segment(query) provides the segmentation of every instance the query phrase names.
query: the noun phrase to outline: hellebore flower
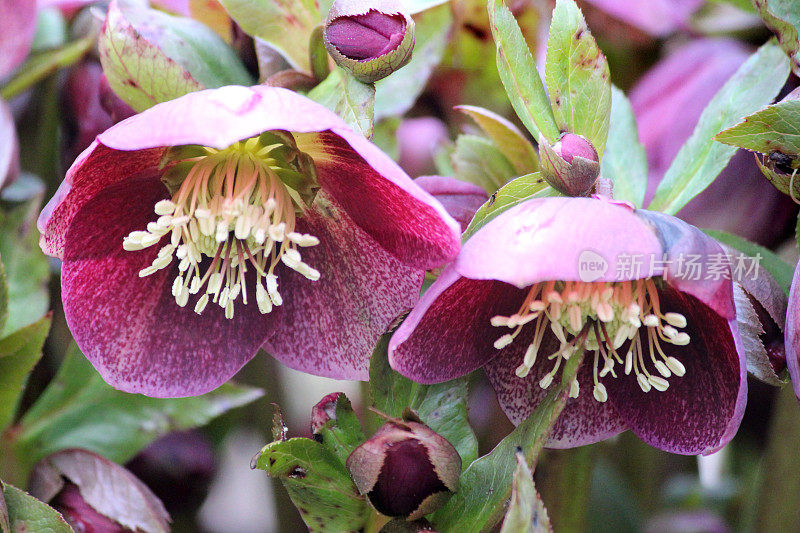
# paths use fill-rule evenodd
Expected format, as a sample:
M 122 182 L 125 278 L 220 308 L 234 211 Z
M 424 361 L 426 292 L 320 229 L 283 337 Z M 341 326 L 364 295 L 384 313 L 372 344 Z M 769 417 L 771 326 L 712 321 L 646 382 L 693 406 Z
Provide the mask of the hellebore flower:
M 365 83 L 372 83 L 389 75 L 404 66 L 410 61 L 414 45 L 414 21 L 406 12 L 401 2 L 394 0 L 336 0 L 331 7 L 325 25 L 323 36 L 324 43 L 329 54 L 339 66 L 351 72 L 354 77 Z
M 630 91 L 630 100 L 637 119 L 640 138 L 646 150 L 650 170 L 647 198 L 652 198 L 657 186 L 683 144 L 690 136 L 709 101 L 750 55 L 748 49 L 739 42 L 728 39 L 699 39 L 677 49 L 658 63 L 639 80 Z M 793 203 L 764 179 L 752 155 L 740 149 L 710 186 L 691 201 L 678 213 L 679 217 L 696 226 L 732 232 L 765 245 L 772 245 L 784 232 L 794 210 Z
M 74 163 L 57 193 L 40 215 L 41 246 L 46 253 L 63 259 L 62 294 L 67 322 L 79 346 L 108 383 L 119 389 L 154 396 L 200 395 L 224 383 L 262 347 L 290 367 L 318 375 L 346 379 L 366 379 L 369 355 L 380 334 L 417 300 L 424 270 L 452 261 L 460 248 L 458 225 L 388 157 L 325 108 L 293 92 L 280 88 L 232 86 L 197 92 L 155 106 L 108 129 Z
M 393 369 L 421 383 L 442 382 L 484 367 L 506 414 L 517 425 L 531 413 L 558 375 L 563 361 L 584 347 L 586 356 L 570 389 L 570 398 L 551 435 L 549 446 L 562 448 L 592 443 L 629 429 L 652 446 L 680 454 L 712 453 L 733 437 L 743 414 L 746 397 L 746 365 L 736 321 L 730 270 L 719 243 L 676 218 L 603 199 L 587 198 L 546 198 L 527 201 L 506 211 L 481 229 L 465 243 L 456 261 L 444 271 L 392 337 L 388 350 Z
M 587 0 L 588 3 L 655 37 L 663 37 L 677 30 L 687 28 L 691 16 L 702 4 L 704 0 Z
M 0 80 L 8 75 L 24 61 L 30 51 L 36 27 L 37 0 L 0 0 L 0 20 L 4 21 L 0 35 Z
M 786 363 L 796 396 L 800 399 L 800 263 L 798 263 L 793 278 L 790 291 L 787 309 L 784 343 L 786 358 Z
M 566 133 L 551 147 L 544 138 L 540 138 L 540 168 L 542 176 L 551 186 L 568 196 L 586 196 L 594 187 L 600 173 L 599 159 L 596 150 L 588 140 L 583 136 L 571 133 Z
M 400 165 L 410 176 L 415 177 L 432 174 L 436 172 L 435 154 L 449 141 L 447 126 L 440 120 L 434 117 L 426 116 L 424 117 L 410 118 L 403 120 L 397 128 L 396 135 L 399 154 L 398 161 Z
M 14 119 L 9 106 L 0 98 L 0 189 L 12 181 L 17 177 L 19 170 L 19 148 Z
M 421 176 L 413 181 L 440 202 L 446 210 L 460 225 L 462 232 L 466 229 L 477 211 L 488 199 L 488 195 L 484 189 L 477 185 L 447 176 Z

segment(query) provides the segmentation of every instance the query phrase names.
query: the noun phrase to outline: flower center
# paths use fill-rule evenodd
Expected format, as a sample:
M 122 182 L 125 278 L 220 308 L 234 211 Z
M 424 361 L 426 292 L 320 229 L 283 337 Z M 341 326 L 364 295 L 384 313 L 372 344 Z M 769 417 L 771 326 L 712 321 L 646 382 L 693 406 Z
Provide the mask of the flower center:
M 594 382 L 593 395 L 598 402 L 605 402 L 608 396 L 606 388 L 598 379 L 610 374 L 616 379 L 615 365 L 623 366 L 626 375 L 634 373 L 641 390 L 648 393 L 651 389 L 666 391 L 669 385 L 668 379 L 673 374 L 679 377 L 685 375 L 685 367 L 679 360 L 664 353 L 661 342 L 682 346 L 690 342 L 689 334 L 679 331 L 688 324 L 684 315 L 673 312 L 661 313 L 656 283 L 651 279 L 611 283 L 549 282 L 533 285 L 518 312 L 510 316 L 496 316 L 491 319 L 492 326 L 512 328 L 512 333 L 504 334 L 494 342 L 494 348 L 501 349 L 512 343 L 526 324 L 534 322 L 533 338 L 516 373 L 520 378 L 526 377 L 536 361 L 547 326 L 561 343 L 559 349 L 546 357 L 555 361 L 553 369 L 538 382 L 545 390 L 552 382 L 563 361 L 581 349 L 594 353 Z M 576 398 L 579 394 L 579 383 L 574 379 L 570 387 L 570 397 Z M 628 346 L 623 355 L 620 350 L 627 342 Z M 643 327 L 647 337 L 638 334 Z
M 241 295 L 243 305 L 248 303 L 248 291 L 244 276 L 250 267 L 255 271 L 255 300 L 261 313 L 266 314 L 283 301 L 278 289 L 278 278 L 274 271 L 280 262 L 313 282 L 321 278 L 318 271 L 302 261 L 300 248 L 318 245 L 317 237 L 295 231 L 297 217 L 311 204 L 318 189 L 313 163 L 309 156 L 298 150 L 291 135 L 285 132 L 266 132 L 258 137 L 238 142 L 222 150 L 206 147 L 188 146 L 171 149 L 164 159 L 162 180 L 172 194 L 172 198 L 159 201 L 154 209 L 159 218 L 148 224 L 145 231 L 133 231 L 122 240 L 124 250 L 135 251 L 155 245 L 169 234 L 169 242 L 161 248 L 152 264 L 138 273 L 140 277 L 148 276 L 178 260 L 178 272 L 172 286 L 172 293 L 179 306 L 186 307 L 190 295 L 202 293 L 193 308 L 199 315 L 211 301 L 223 308 L 228 319 L 234 317 L 234 304 Z

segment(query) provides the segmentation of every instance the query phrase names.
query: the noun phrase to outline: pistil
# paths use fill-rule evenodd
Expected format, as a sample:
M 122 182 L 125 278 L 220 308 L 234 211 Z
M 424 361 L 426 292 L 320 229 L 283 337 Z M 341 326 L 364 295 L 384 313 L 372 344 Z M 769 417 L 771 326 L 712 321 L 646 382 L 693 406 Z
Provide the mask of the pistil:
M 281 263 L 312 281 L 320 279 L 320 272 L 303 261 L 300 249 L 320 244 L 316 237 L 295 231 L 297 218 L 307 207 L 308 190 L 296 190 L 281 177 L 288 175 L 295 183 L 302 182 L 302 168 L 294 162 L 298 159 L 280 142 L 264 143 L 264 136 L 239 142 L 223 150 L 202 147 L 169 162 L 170 170 L 165 173 L 165 183 L 174 190 L 171 198 L 159 201 L 153 208 L 159 219 L 148 224 L 146 230 L 132 232 L 123 240 L 123 249 L 130 251 L 142 250 L 168 239 L 150 265 L 139 272 L 140 277 L 149 276 L 177 261 L 178 274 L 172 283 L 172 294 L 179 306 L 187 306 L 190 296 L 202 293 L 193 309 L 200 315 L 210 302 L 219 305 L 230 320 L 234 315 L 234 304 L 240 297 L 243 305 L 253 296 L 260 312 L 265 314 L 283 303 L 278 287 L 277 265 Z M 245 276 L 250 268 L 254 271 L 255 282 L 254 293 L 249 293 Z M 273 140 L 281 137 L 274 135 L 266 138 Z
M 606 376 L 617 377 L 615 369 L 619 366 L 626 375 L 633 374 L 644 393 L 651 390 L 664 391 L 669 387 L 668 377 L 685 375 L 685 368 L 679 360 L 665 354 L 661 342 L 678 346 L 687 345 L 690 341 L 689 334 L 678 330 L 686 327 L 687 321 L 683 315 L 673 312 L 661 313 L 656 282 L 652 279 L 610 283 L 558 282 L 552 281 L 533 285 L 517 313 L 507 316 L 497 315 L 490 320 L 494 327 L 509 327 L 512 331 L 501 336 L 494 343 L 495 349 L 501 349 L 513 343 L 526 325 L 532 322 L 533 336 L 521 363 L 516 370 L 517 377 L 523 378 L 527 376 L 537 360 L 544 335 L 548 328 L 560 343 L 559 349 L 546 357 L 554 363 L 552 369 L 539 380 L 540 387 L 547 389 L 553 381 L 563 361 L 567 360 L 581 348 L 593 354 L 587 361 L 593 360 L 593 395 L 596 401 L 605 402 L 608 397 L 607 389 L 600 380 Z M 572 381 L 569 394 L 573 398 L 579 395 L 580 390 L 577 380 Z M 624 355 L 619 351 L 627 344 Z

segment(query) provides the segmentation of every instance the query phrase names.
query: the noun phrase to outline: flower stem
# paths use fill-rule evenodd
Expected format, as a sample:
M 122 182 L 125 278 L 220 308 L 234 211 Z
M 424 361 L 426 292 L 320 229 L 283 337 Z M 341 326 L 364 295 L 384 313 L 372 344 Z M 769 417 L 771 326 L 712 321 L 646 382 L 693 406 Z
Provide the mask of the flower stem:
M 540 486 L 554 530 L 561 533 L 580 532 L 586 531 L 588 504 L 596 446 L 583 446 L 567 450 L 558 450 L 548 451 L 542 462 L 543 469 L 548 473 Z

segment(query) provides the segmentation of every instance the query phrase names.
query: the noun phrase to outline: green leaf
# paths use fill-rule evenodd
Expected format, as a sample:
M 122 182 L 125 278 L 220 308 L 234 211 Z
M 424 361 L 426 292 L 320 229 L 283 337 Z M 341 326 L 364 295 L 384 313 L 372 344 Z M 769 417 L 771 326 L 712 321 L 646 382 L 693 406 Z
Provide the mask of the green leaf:
M 488 139 L 474 135 L 462 134 L 457 138 L 454 150 L 451 155 L 451 161 L 455 177 L 460 180 L 476 184 L 484 188 L 491 195 L 519 173 L 494 142 Z
M 540 533 L 552 531 L 547 511 L 535 487 L 532 473 L 523 454 L 516 453 L 517 467 L 514 476 L 512 486 L 512 497 L 500 533 Z
M 412 57 L 408 64 L 385 78 L 376 82 L 375 109 L 376 120 L 405 114 L 414 104 L 426 85 L 432 73 L 441 61 L 448 43 L 449 30 L 453 22 L 453 16 L 449 5 L 442 5 L 423 12 L 414 18 L 415 24 L 415 42 Z
M 552 427 L 565 405 L 569 388 L 583 359 L 583 353 L 577 353 L 568 360 L 564 368 L 560 385 L 551 385 L 552 389 L 527 419 L 497 445 L 490 453 L 474 461 L 463 473 L 459 482 L 459 489 L 451 498 L 445 506 L 434 514 L 433 523 L 441 533 L 456 533 L 466 531 L 485 531 L 495 526 L 502 518 L 512 490 L 512 481 L 515 469 L 513 458 L 516 451 L 521 451 L 526 461 L 534 466 Z
M 0 340 L 0 432 L 9 426 L 14 420 L 21 397 L 30 372 L 42 356 L 42 348 L 49 330 L 51 319 L 47 317 Z
M 21 490 L 16 488 L 11 485 L 0 482 L 2 493 L 8 512 L 11 532 L 18 533 L 32 532 L 63 533 L 73 533 L 73 529 L 69 526 L 59 513 L 51 507 Z
M 219 0 L 229 14 L 247 34 L 264 40 L 280 52 L 295 69 L 310 73 L 309 54 L 310 37 L 315 27 L 321 22 L 322 17 L 316 0 Z
M 502 0 L 489 0 L 488 6 L 490 25 L 497 51 L 497 67 L 504 87 L 515 112 L 534 138 L 538 140 L 540 132 L 552 145 L 556 142 L 560 133 L 532 55 L 527 43 L 513 15 Z
M 325 80 L 311 91 L 308 96 L 336 113 L 356 131 L 368 138 L 371 138 L 374 122 L 375 90 L 373 85 L 360 82 L 347 72 L 337 67 L 328 76 Z
M 639 141 L 636 122 L 630 102 L 621 90 L 612 86 L 611 119 L 609 133 L 604 156 L 601 162 L 601 176 L 612 181 L 614 198 L 629 201 L 637 207 L 642 207 L 648 181 L 648 174 L 646 153 L 643 146 Z
M 776 36 L 782 48 L 791 59 L 791 67 L 796 75 L 800 75 L 800 40 L 798 36 L 800 32 L 800 3 L 796 0 L 752 0 L 757 12 L 765 24 Z
M 262 395 L 260 390 L 230 383 L 202 396 L 164 399 L 120 392 L 108 386 L 74 344 L 70 349 L 56 376 L 36 402 L 20 421 L 17 446 L 20 455 L 32 464 L 51 453 L 68 448 L 82 448 L 98 453 L 117 463 L 124 463 L 158 437 L 167 433 L 201 426 L 231 409 L 250 403 Z
M 114 92 L 136 111 L 141 111 L 161 102 L 167 101 L 204 88 L 213 88 L 229 85 L 250 85 L 251 79 L 239 58 L 216 33 L 200 22 L 131 4 L 121 8 L 117 2 L 112 2 L 98 44 L 103 69 Z
M 514 167 L 518 176 L 538 170 L 538 157 L 534 148 L 530 141 L 518 130 L 516 126 L 501 116 L 480 107 L 461 105 L 454 108 L 470 116 L 492 140 L 496 146 Z
M 330 451 L 344 464 L 352 451 L 366 440 L 361 424 L 353 410 L 349 399 L 342 393 L 337 397 L 334 409 L 334 415 L 320 428 L 315 431 L 315 435 L 321 438 L 321 443 Z
M 693 133 L 681 148 L 662 180 L 648 209 L 661 211 L 674 215 L 695 196 L 706 188 L 726 166 L 737 149 L 714 141 L 714 137 L 718 132 L 735 124 L 742 117 L 760 109 L 774 98 L 783 85 L 789 73 L 788 60 L 782 50 L 772 41 L 763 46 L 742 65 L 713 98 L 702 114 Z
M 370 388 L 373 404 L 380 411 L 392 417 L 401 418 L 406 407 L 412 409 L 426 425 L 449 441 L 458 450 L 464 468 L 477 458 L 477 440 L 469 424 L 467 413 L 467 381 L 466 377 L 428 386 L 411 381 L 392 370 L 388 363 L 387 354 L 389 335 L 382 338 L 374 352 L 370 364 Z
M 266 471 L 272 477 L 281 480 L 310 531 L 335 533 L 346 532 L 357 532 L 363 527 L 370 509 L 364 498 L 360 496 L 343 463 L 320 443 L 306 438 L 293 438 L 285 441 L 275 441 L 264 447 L 254 461 L 253 467 Z
M 800 156 L 800 100 L 785 100 L 769 106 L 746 117 L 738 124 L 719 133 L 714 139 L 722 143 L 766 154 L 776 151 L 792 156 Z
M 8 284 L 4 266 L 0 255 L 0 331 L 2 331 L 7 320 L 8 316 Z
M 793 265 L 789 264 L 771 251 L 763 247 L 736 235 L 716 230 L 704 229 L 704 232 L 720 242 L 738 250 L 750 257 L 754 258 L 760 255 L 761 257 L 759 264 L 771 274 L 782 288 L 788 295 L 793 275 Z
M 6 210 L 0 210 L 0 258 L 3 262 L 8 288 L 8 316 L 0 332 L 3 336 L 38 321 L 47 313 L 49 306 L 48 282 L 50 274 L 48 258 L 42 253 L 38 243 L 39 237 L 35 224 L 44 191 L 42 184 L 24 174 L 15 182 L 3 191 L 2 199 L 6 201 Z M 24 191 L 27 187 L 32 190 Z
M 515 179 L 505 185 L 495 192 L 489 199 L 476 213 L 462 236 L 462 241 L 465 241 L 486 224 L 503 212 L 529 199 L 553 196 L 560 196 L 560 193 L 546 183 L 538 171 Z
M 569 131 L 586 137 L 594 146 L 601 159 L 608 135 L 611 104 L 611 87 L 608 63 L 589 31 L 581 12 L 573 0 L 558 0 L 553 14 L 547 47 L 545 74 L 548 93 L 556 122 L 561 131 Z

